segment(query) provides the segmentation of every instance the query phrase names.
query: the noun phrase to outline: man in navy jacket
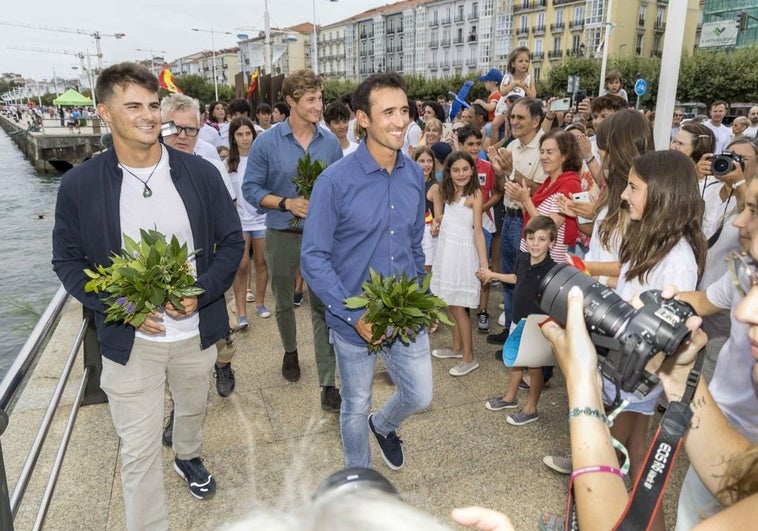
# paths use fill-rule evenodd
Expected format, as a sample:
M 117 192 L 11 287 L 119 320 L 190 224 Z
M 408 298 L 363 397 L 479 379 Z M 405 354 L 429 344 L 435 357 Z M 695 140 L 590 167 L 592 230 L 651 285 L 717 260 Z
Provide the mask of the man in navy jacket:
M 107 394 L 114 424 L 122 442 L 122 477 L 128 529 L 164 529 L 168 527 L 161 472 L 160 453 L 165 379 L 169 382 L 175 404 L 173 447 L 175 454 L 174 468 L 188 483 L 191 494 L 202 499 L 214 494 L 217 486 L 199 458 L 211 370 L 217 354 L 214 343 L 226 334 L 229 324 L 223 295 L 232 282 L 244 248 L 239 219 L 217 170 L 207 162 L 164 146 L 158 141 L 161 123 L 157 79 L 145 68 L 133 63 L 121 63 L 108 68 L 99 75 L 96 90 L 99 114 L 112 130 L 114 147 L 68 172 L 62 179 L 58 194 L 53 241 L 53 266 L 65 289 L 94 312 L 103 360 L 101 386 Z M 138 240 L 140 229 L 154 229 L 198 251 L 193 262 L 197 285 L 204 289 L 203 295 L 183 299 L 184 311 L 167 303 L 164 310 L 151 314 L 139 328 L 123 322 L 104 322 L 106 308 L 101 295 L 84 292 L 87 277 L 82 270 L 110 264 L 111 255 L 123 248 L 122 233 Z

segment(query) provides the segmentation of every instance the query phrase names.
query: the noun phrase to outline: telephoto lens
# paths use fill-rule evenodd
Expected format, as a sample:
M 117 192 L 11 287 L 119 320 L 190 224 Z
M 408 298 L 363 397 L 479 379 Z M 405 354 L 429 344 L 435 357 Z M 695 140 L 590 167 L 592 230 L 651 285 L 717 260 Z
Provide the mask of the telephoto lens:
M 690 332 L 685 323 L 686 319 L 696 313 L 689 304 L 673 299 L 663 299 L 659 290 L 649 290 L 639 296 L 644 305 L 636 310 L 609 288 L 575 268 L 560 263 L 552 268 L 543 278 L 538 288 L 537 298 L 541 309 L 564 327 L 567 314 L 568 292 L 575 285 L 581 288 L 584 296 L 584 319 L 592 340 L 598 349 L 598 361 L 602 374 L 623 390 L 643 397 L 658 383 L 658 377 L 644 370 L 647 363 L 656 353 L 663 351 L 667 356 L 675 353 L 683 342 L 689 338 Z

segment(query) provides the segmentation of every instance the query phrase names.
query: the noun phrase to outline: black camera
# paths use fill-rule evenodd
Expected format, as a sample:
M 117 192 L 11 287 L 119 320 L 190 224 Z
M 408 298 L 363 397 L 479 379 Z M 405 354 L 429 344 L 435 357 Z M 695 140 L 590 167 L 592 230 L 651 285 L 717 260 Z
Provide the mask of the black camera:
M 645 371 L 646 363 L 661 350 L 668 356 L 674 354 L 683 342 L 689 339 L 690 332 L 685 325 L 686 318 L 696 314 L 692 306 L 682 301 L 662 298 L 660 290 L 650 290 L 641 294 L 640 298 L 644 304 L 641 308 L 635 309 L 617 295 L 615 291 L 575 268 L 560 263 L 552 268 L 543 278 L 538 288 L 537 298 L 541 309 L 562 326 L 566 323 L 568 292 L 576 284 L 584 293 L 584 318 L 593 343 L 598 347 L 599 367 L 603 375 L 610 379 L 617 387 L 643 398 L 659 381 L 656 375 Z
M 736 153 L 729 151 L 725 151 L 720 154 L 712 156 L 711 167 L 711 171 L 714 176 L 723 176 L 730 173 L 736 169 L 736 164 L 739 164 L 744 172 L 744 166 L 743 157 Z

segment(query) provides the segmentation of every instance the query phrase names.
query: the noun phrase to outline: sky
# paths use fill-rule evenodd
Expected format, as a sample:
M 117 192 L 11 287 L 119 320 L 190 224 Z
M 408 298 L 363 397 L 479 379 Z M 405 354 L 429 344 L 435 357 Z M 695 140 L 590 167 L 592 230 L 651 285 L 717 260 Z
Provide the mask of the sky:
M 88 35 L 36 29 L 40 26 L 109 34 L 124 33 L 125 38 L 101 37 L 104 66 L 126 60 L 149 59 L 152 54 L 165 56 L 168 61 L 204 49 L 211 49 L 213 27 L 216 49 L 235 46 L 238 33 L 254 34 L 264 29 L 264 6 L 267 1 L 271 27 L 285 27 L 312 21 L 315 1 L 317 25 L 327 25 L 376 7 L 394 3 L 398 0 L 228 0 L 128 0 L 124 1 L 106 0 L 95 1 L 71 0 L 4 0 L 0 16 L 0 22 L 35 26 L 31 28 L 0 24 L 0 72 L 13 72 L 29 78 L 52 79 L 53 75 L 69 78 L 78 76 L 79 59 L 73 54 L 39 52 L 14 49 L 19 47 L 96 54 L 95 40 Z M 191 28 L 203 29 L 208 32 L 193 32 Z M 91 57 L 93 67 L 98 59 Z

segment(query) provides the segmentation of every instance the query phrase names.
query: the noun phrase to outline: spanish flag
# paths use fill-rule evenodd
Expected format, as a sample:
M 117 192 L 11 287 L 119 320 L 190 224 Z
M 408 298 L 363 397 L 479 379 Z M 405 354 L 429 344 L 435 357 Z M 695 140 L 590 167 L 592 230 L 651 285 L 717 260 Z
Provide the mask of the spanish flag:
M 183 94 L 182 90 L 175 85 L 173 76 L 168 67 L 169 66 L 164 66 L 159 75 L 159 86 L 171 92 L 176 93 Z
M 256 69 L 251 75 L 250 80 L 250 84 L 246 95 L 247 99 L 250 99 L 252 95 L 257 89 L 257 83 L 259 75 L 259 70 Z

